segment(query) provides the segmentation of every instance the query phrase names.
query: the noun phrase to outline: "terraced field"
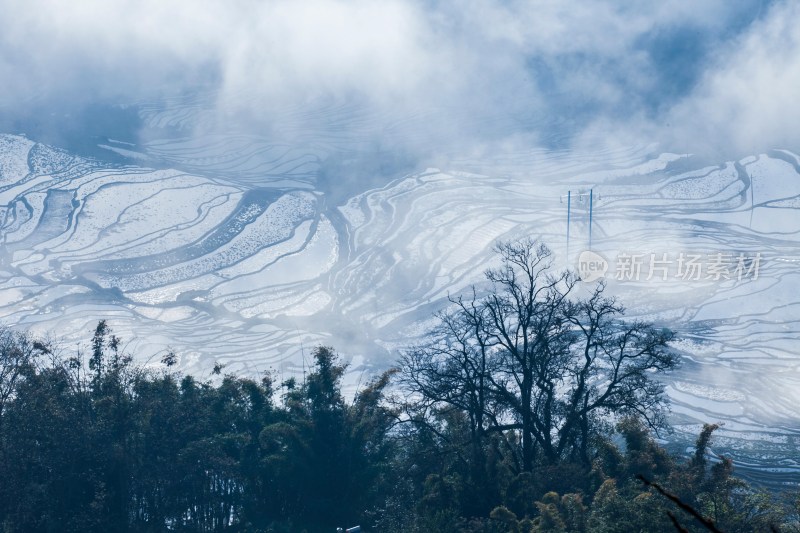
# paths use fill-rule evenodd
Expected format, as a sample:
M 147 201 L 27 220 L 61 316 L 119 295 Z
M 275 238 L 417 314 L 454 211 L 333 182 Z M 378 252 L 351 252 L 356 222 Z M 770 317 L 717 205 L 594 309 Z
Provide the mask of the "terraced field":
M 330 343 L 352 358 L 352 380 L 391 364 L 398 349 L 418 341 L 448 296 L 469 288 L 493 260 L 491 249 L 494 240 L 536 235 L 555 249 L 558 266 L 573 266 L 580 252 L 589 248 L 589 208 L 586 192 L 593 190 L 591 248 L 609 261 L 608 290 L 625 301 L 630 315 L 663 323 L 678 331 L 685 364 L 668 382 L 676 434 L 667 438 L 682 447 L 704 422 L 724 421 L 716 452 L 733 453 L 741 471 L 777 484 L 797 477 L 800 465 L 790 454 L 800 443 L 800 379 L 797 334 L 800 329 L 800 158 L 781 149 L 733 161 L 705 164 L 688 155 L 655 153 L 651 145 L 585 153 L 548 150 L 517 150 L 502 156 L 450 159 L 447 168 L 420 169 L 367 190 L 352 190 L 345 200 L 335 199 L 321 177 L 325 160 L 354 140 L 325 136 L 284 145 L 256 135 L 177 137 L 134 146 L 111 140 L 101 146 L 143 166 L 124 166 L 87 159 L 13 135 L 2 135 L 0 145 L 0 321 L 58 335 L 70 342 L 86 338 L 97 320 L 105 317 L 144 362 L 171 346 L 179 355 L 183 370 L 206 376 L 216 360 L 239 372 L 300 372 L 309 345 Z M 172 105 L 172 115 L 144 108 L 142 118 L 155 126 L 183 124 L 191 110 Z M 700 257 L 705 270 L 695 278 L 679 271 L 686 256 Z M 709 268 L 722 256 L 730 268 L 722 277 Z M 635 255 L 643 263 L 636 277 L 624 262 Z M 566 192 L 573 192 L 568 241 Z

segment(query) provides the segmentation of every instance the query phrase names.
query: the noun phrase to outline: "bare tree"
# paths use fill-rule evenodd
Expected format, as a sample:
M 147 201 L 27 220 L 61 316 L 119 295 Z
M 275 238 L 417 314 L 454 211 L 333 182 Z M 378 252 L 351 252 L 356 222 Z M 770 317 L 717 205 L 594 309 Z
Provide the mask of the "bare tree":
M 431 332 L 431 342 L 406 353 L 403 359 L 404 381 L 423 407 L 449 406 L 468 415 L 473 445 L 480 448 L 486 433 L 512 431 L 519 435 L 521 470 L 531 471 L 536 463 L 554 464 L 567 457 L 589 463 L 589 443 L 604 422 L 616 416 L 637 414 L 654 428 L 662 424 L 665 400 L 661 384 L 653 378 L 655 374 L 676 367 L 677 357 L 668 348 L 672 333 L 642 322 L 623 322 L 624 308 L 612 298 L 604 297 L 605 284 L 592 286 L 587 297 L 576 296 L 582 289 L 576 276 L 569 272 L 552 273 L 551 250 L 534 239 L 497 244 L 501 265 L 485 272 L 491 288 L 481 297 L 474 287 L 471 298 L 452 298 L 453 309 L 438 316 L 440 325 Z
M 451 300 L 456 310 L 438 313 L 438 326 L 431 332 L 430 343 L 404 354 L 401 360 L 403 371 L 400 379 L 414 394 L 412 401 L 419 423 L 431 420 L 431 412 L 444 406 L 463 412 L 468 425 L 473 465 L 476 473 L 481 470 L 482 450 L 487 432 L 500 428 L 504 408 L 498 400 L 492 381 L 494 359 L 491 345 L 487 343 L 482 325 L 486 317 L 474 293 L 469 301 L 462 298 Z

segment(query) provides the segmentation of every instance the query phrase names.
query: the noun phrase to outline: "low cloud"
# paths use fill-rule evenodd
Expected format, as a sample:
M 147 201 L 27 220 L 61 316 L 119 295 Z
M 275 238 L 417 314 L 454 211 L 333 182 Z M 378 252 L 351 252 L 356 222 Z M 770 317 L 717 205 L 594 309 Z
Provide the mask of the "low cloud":
M 691 93 L 675 105 L 666 116 L 678 133 L 670 142 L 684 145 L 686 151 L 700 150 L 739 156 L 774 148 L 800 150 L 800 99 L 797 92 L 800 87 L 800 3 L 787 2 L 776 6 L 762 19 L 733 41 L 720 47 L 714 62 Z
M 529 144 L 565 147 L 592 143 L 661 142 L 664 149 L 743 153 L 768 147 L 798 148 L 800 107 L 794 94 L 800 80 L 800 17 L 796 3 L 751 1 L 738 3 L 711 0 L 691 5 L 679 0 L 630 4 L 599 0 L 577 2 L 472 0 L 456 5 L 433 1 L 310 0 L 306 2 L 239 0 L 227 1 L 89 0 L 72 4 L 52 0 L 0 0 L 0 77 L 5 81 L 0 97 L 0 113 L 9 116 L 32 114 L 38 109 L 71 111 L 86 105 L 155 102 L 170 107 L 172 95 L 205 94 L 206 127 L 259 132 L 288 139 L 321 130 L 370 135 L 412 151 L 437 145 L 469 152 L 486 145 Z

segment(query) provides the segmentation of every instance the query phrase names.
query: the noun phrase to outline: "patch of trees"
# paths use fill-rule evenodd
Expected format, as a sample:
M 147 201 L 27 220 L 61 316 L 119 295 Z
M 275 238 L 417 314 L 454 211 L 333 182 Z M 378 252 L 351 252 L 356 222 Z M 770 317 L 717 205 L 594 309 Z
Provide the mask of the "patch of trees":
M 782 501 L 735 478 L 730 459 L 709 460 L 708 450 L 716 425 L 705 426 L 691 458 L 671 457 L 652 437 L 664 427 L 665 396 L 658 376 L 676 367 L 679 359 L 669 346 L 671 332 L 641 322 L 623 320 L 624 310 L 600 285 L 587 287 L 568 273 L 552 273 L 548 249 L 532 240 L 498 245 L 498 267 L 487 271 L 488 286 L 452 301 L 425 344 L 406 350 L 397 368 L 382 374 L 347 398 L 341 390 L 346 367 L 331 348 L 317 347 L 312 371 L 302 380 L 276 381 L 271 374 L 255 379 L 223 374 L 219 364 L 206 382 L 173 371 L 177 356 L 168 352 L 159 371 L 137 367 L 104 321 L 99 323 L 85 353 L 59 353 L 49 344 L 9 330 L 0 330 L 0 530 L 7 532 L 48 531 L 161 531 L 324 532 L 361 523 L 362 531 L 523 532 L 737 531 L 800 531 L 797 501 Z
M 347 403 L 341 393 L 341 378 L 345 368 L 331 349 L 320 347 L 314 353 L 316 368 L 301 385 L 290 380 L 277 387 L 269 376 L 256 380 L 228 375 L 204 382 L 169 371 L 174 358 L 165 356 L 166 369 L 157 373 L 134 366 L 104 321 L 95 330 L 88 358 L 56 356 L 45 346 L 6 330 L 1 334 L 3 403 L 0 415 L 0 529 L 5 532 L 50 531 L 325 531 L 363 515 L 363 510 L 374 508 L 391 489 L 385 482 L 393 445 L 388 430 L 394 419 L 382 401 L 389 374 L 376 378 Z

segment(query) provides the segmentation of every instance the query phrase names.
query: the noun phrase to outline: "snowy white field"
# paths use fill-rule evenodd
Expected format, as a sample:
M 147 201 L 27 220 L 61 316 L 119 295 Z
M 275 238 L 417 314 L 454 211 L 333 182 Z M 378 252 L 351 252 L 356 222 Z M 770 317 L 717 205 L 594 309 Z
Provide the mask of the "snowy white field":
M 157 141 L 135 147 L 110 141 L 106 149 L 166 161 L 181 171 L 103 164 L 13 135 L 1 135 L 0 144 L 0 322 L 58 335 L 70 342 L 88 338 L 96 321 L 105 317 L 142 362 L 156 362 L 167 347 L 177 351 L 183 371 L 207 376 L 216 360 L 235 372 L 297 372 L 310 345 L 331 344 L 352 360 L 353 377 L 391 365 L 398 350 L 417 341 L 447 297 L 481 281 L 481 273 L 493 259 L 491 247 L 494 241 L 535 235 L 556 251 L 558 266 L 571 266 L 590 242 L 587 191 L 593 189 L 592 249 L 609 260 L 608 289 L 626 304 L 629 314 L 665 324 L 679 332 L 678 348 L 685 354 L 683 368 L 668 379 L 677 442 L 685 442 L 705 422 L 724 422 L 715 451 L 733 453 L 740 469 L 779 483 L 798 474 L 800 464 L 788 454 L 800 444 L 800 358 L 797 341 L 800 324 L 800 157 L 782 149 L 709 166 L 682 154 L 657 154 L 648 146 L 581 154 L 533 149 L 502 157 L 452 161 L 449 168 L 429 168 L 333 203 L 313 178 L 333 139 L 318 139 L 302 148 L 275 145 L 253 136 Z M 707 268 L 719 254 L 733 261 L 744 256 L 747 272 L 718 279 Z M 680 254 L 701 256 L 705 271 L 695 280 L 677 272 Z M 624 257 L 639 256 L 643 262 L 638 279 L 621 273 Z M 572 190 L 570 241 L 567 248 L 567 207 L 564 195 Z M 153 112 L 149 120 L 163 123 L 181 119 Z M 661 259 L 663 270 L 648 270 L 653 257 Z

